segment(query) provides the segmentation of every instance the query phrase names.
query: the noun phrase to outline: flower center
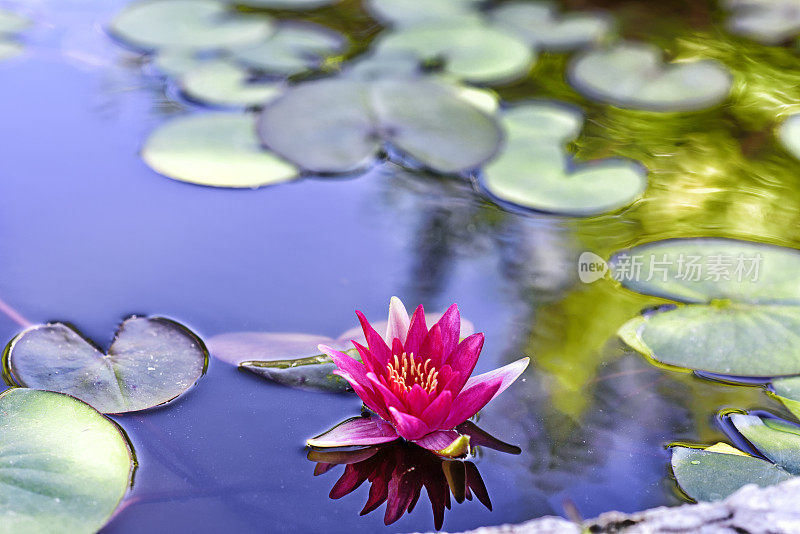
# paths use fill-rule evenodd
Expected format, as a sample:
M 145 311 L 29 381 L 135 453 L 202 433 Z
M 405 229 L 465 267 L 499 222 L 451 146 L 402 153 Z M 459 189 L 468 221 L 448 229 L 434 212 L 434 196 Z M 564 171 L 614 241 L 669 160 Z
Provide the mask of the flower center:
M 393 386 L 398 390 L 402 392 L 408 392 L 415 384 L 419 384 L 423 389 L 430 393 L 436 390 L 438 383 L 438 371 L 432 364 L 430 358 L 421 363 L 416 362 L 412 354 L 404 353 L 398 357 L 396 354 L 388 364 L 387 369 L 389 378 Z

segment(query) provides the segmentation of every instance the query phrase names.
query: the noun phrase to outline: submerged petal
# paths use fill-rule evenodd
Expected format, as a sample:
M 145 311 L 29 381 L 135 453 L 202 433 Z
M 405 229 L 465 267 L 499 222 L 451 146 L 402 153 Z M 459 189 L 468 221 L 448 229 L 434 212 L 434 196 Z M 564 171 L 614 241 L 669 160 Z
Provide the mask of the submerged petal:
M 405 344 L 409 328 L 410 320 L 407 311 L 401 300 L 397 297 L 393 296 L 390 301 L 388 323 L 386 337 L 387 343 L 391 344 L 394 339 L 399 339 L 401 343 Z
M 348 419 L 322 434 L 316 437 L 307 440 L 308 446 L 324 448 L 380 444 L 395 440 L 399 437 L 391 424 L 376 416 L 367 416 Z

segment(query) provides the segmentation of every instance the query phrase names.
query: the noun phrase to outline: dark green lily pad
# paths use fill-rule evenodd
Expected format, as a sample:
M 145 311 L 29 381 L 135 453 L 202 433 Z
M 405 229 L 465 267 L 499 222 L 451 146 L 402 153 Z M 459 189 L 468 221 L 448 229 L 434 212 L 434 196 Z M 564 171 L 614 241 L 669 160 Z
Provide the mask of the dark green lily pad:
M 556 104 L 536 103 L 511 108 L 504 116 L 502 121 L 507 133 L 507 139 L 500 155 L 488 163 L 484 171 L 484 183 L 487 190 L 501 200 L 539 211 L 571 215 L 588 216 L 614 210 L 629 204 L 642 194 L 647 185 L 646 172 L 642 166 L 632 161 L 616 159 L 586 163 L 574 167 L 562 144 L 578 135 L 583 121 L 582 116 L 575 111 Z
M 142 157 L 147 165 L 157 172 L 170 178 L 191 183 L 219 187 L 250 188 L 279 183 L 295 179 L 299 176 L 299 169 L 261 147 L 255 131 L 255 117 L 247 114 L 217 112 L 184 116 L 167 122 L 150 135 L 142 151 Z
M 748 484 L 755 484 L 761 487 L 771 486 L 792 478 L 792 475 L 770 462 L 741 453 L 734 454 L 684 447 L 673 447 L 672 452 L 672 470 L 680 487 L 688 496 L 697 501 L 713 501 L 722 500 Z
M 51 392 L 14 388 L 0 394 L 0 521 L 0 531 L 7 533 L 92 533 L 98 531 L 109 519 L 128 489 L 133 465 L 132 453 L 120 429 L 111 421 L 86 404 L 69 396 Z
M 765 457 L 786 471 L 794 475 L 800 474 L 800 427 L 779 419 L 763 418 L 753 415 L 734 413 L 729 416 L 736 430 L 743 436 Z
M 767 45 L 775 45 L 780 44 L 800 34 L 800 7 L 797 0 L 728 0 L 724 3 L 732 13 L 726 25 L 731 32 L 742 35 Z
M 688 305 L 634 319 L 636 327 L 623 326 L 618 333 L 630 346 L 663 364 L 724 375 L 751 377 L 771 377 L 800 374 L 800 307 L 779 305 L 754 305 L 736 304 L 723 301 L 712 305 Z
M 612 47 L 592 50 L 573 58 L 568 70 L 568 81 L 580 92 L 590 98 L 620 107 L 656 111 L 690 111 L 704 109 L 723 102 L 728 96 L 732 83 L 732 76 L 721 64 L 710 60 L 664 64 L 661 50 L 649 44 L 629 42 L 618 44 Z
M 272 31 L 272 24 L 269 18 L 261 16 L 246 16 L 239 14 L 224 2 L 215 0 L 142 0 L 129 4 L 111 22 L 110 31 L 113 35 L 133 46 L 148 51 L 161 49 L 178 50 L 214 50 L 232 48 L 259 42 L 269 37 Z
M 462 21 L 477 21 L 481 19 L 478 9 L 480 0 L 367 0 L 366 7 L 372 16 L 386 25 L 399 26 L 409 26 L 422 23 L 449 21 L 457 20 Z
M 602 13 L 579 13 L 559 14 L 555 5 L 549 2 L 524 2 L 516 1 L 502 4 L 490 12 L 492 20 L 499 26 L 506 27 L 528 42 L 543 49 L 561 51 L 577 49 L 601 41 L 613 28 L 612 18 Z
M 289 75 L 320 67 L 324 59 L 328 56 L 344 52 L 347 46 L 347 40 L 341 34 L 325 27 L 313 24 L 284 23 L 268 39 L 255 45 L 239 48 L 232 51 L 232 57 L 249 67 L 270 73 Z
M 352 390 L 347 381 L 332 372 L 338 368 L 325 354 L 311 357 L 290 360 L 254 361 L 246 361 L 239 364 L 241 368 L 279 384 L 300 389 L 335 392 L 347 392 Z
M 506 30 L 479 23 L 457 21 L 450 21 L 416 24 L 389 34 L 379 40 L 377 47 L 379 52 L 395 51 L 414 53 L 421 62 L 442 61 L 444 71 L 459 79 L 475 83 L 489 84 L 510 82 L 526 75 L 536 60 L 536 55 L 532 46 L 511 34 Z
M 207 62 L 187 71 L 180 79 L 180 86 L 186 96 L 196 101 L 214 106 L 235 107 L 254 107 L 263 105 L 281 92 L 282 84 L 274 81 L 251 81 L 252 74 L 247 69 L 227 60 L 215 60 Z M 248 121 L 252 130 L 252 122 Z
M 119 413 L 147 409 L 170 401 L 192 386 L 206 370 L 207 352 L 202 342 L 190 331 L 174 321 L 157 317 L 132 317 L 122 323 L 107 353 L 103 353 L 72 328 L 61 323 L 38 325 L 27 329 L 13 339 L 5 349 L 3 361 L 7 376 L 13 384 L 25 387 L 66 393 L 86 402 L 103 413 Z
M 639 293 L 663 297 L 683 302 L 707 302 L 718 299 L 727 299 L 752 303 L 785 303 L 800 304 L 800 252 L 794 249 L 754 242 L 715 238 L 690 238 L 656 241 L 618 252 L 609 259 L 609 266 L 612 276 L 626 287 Z
M 500 130 L 494 119 L 459 96 L 449 87 L 429 81 L 411 79 L 366 81 L 340 78 L 314 81 L 297 85 L 267 105 L 261 113 L 258 130 L 263 143 L 279 155 L 312 172 L 331 173 L 349 172 L 367 166 L 386 143 L 431 169 L 443 173 L 456 173 L 477 167 L 493 156 L 502 139 Z

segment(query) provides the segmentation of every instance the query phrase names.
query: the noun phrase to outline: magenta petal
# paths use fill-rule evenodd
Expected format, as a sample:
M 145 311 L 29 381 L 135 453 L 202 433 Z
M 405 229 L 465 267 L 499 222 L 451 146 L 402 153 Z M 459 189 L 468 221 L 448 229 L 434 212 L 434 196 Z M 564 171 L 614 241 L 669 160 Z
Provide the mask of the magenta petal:
M 329 356 L 337 367 L 348 374 L 363 385 L 367 385 L 368 381 L 366 377 L 367 370 L 364 364 L 344 353 L 331 348 L 325 345 L 320 344 L 317 349 Z
M 404 345 L 405 351 L 406 353 L 418 355 L 420 351 L 423 342 L 428 332 L 425 320 L 424 309 L 422 305 L 419 305 L 412 316 L 406 341 Z
M 350 493 L 359 487 L 368 478 L 369 472 L 358 468 L 360 467 L 356 464 L 347 464 L 345 468 L 344 472 L 331 489 L 329 495 L 330 499 L 338 499 Z
M 376 361 L 376 360 L 368 349 L 354 340 L 350 340 L 356 349 L 368 373 L 369 372 L 373 372 L 379 375 L 383 375 L 385 370 L 385 366 Z
M 451 392 L 446 390 L 439 394 L 421 414 L 421 419 L 427 423 L 432 428 L 439 428 L 448 415 L 452 407 L 453 395 Z
M 404 438 L 408 440 L 416 440 L 426 435 L 430 430 L 426 424 L 420 419 L 412 415 L 401 412 L 394 407 L 388 407 L 398 433 Z
M 501 385 L 501 378 L 495 378 L 494 380 L 478 383 L 471 387 L 464 389 L 455 399 L 450 413 L 442 425 L 443 428 L 452 428 L 458 425 L 474 415 L 487 403 L 494 397 Z
M 367 376 L 374 391 L 376 391 L 381 397 L 384 403 L 388 407 L 393 406 L 404 409 L 407 409 L 405 402 L 398 397 L 373 373 L 368 373 Z
M 423 413 L 423 412 L 428 405 L 428 395 L 424 388 L 418 384 L 414 384 L 414 385 L 406 396 L 406 403 L 409 409 L 412 413 L 419 414 Z
M 529 364 L 531 358 L 525 357 L 492 371 L 469 378 L 464 386 L 464 391 L 483 382 L 488 382 L 500 378 L 501 382 L 499 388 L 492 398 L 496 397 L 511 385 L 525 370 Z
M 443 362 L 443 339 L 441 327 L 440 325 L 436 324 L 430 330 L 426 336 L 419 351 L 419 358 L 417 361 L 423 362 L 429 358 L 434 367 L 439 368 Z
M 455 349 L 459 342 L 460 336 L 460 329 L 461 323 L 460 314 L 457 305 L 453 303 L 436 324 L 440 326 L 443 340 L 442 351 L 443 363 Z
M 391 344 L 394 339 L 399 339 L 401 343 L 405 343 L 407 337 L 410 321 L 407 311 L 401 300 L 393 296 L 390 301 L 388 323 L 386 337 L 387 343 Z
M 476 364 L 484 343 L 484 336 L 481 332 L 468 337 L 458 344 L 454 352 L 446 362 L 449 365 L 460 374 L 461 380 L 452 387 L 456 393 L 461 390 L 474 370 Z
M 385 340 L 369 323 L 363 313 L 356 311 L 359 320 L 369 347 L 371 354 L 380 366 L 386 366 L 390 358 L 391 352 Z
M 399 438 L 391 424 L 376 416 L 368 416 L 348 419 L 324 433 L 316 437 L 307 440 L 307 445 L 315 447 L 337 447 L 371 445 L 389 442 Z
M 369 386 L 364 386 L 345 371 L 337 370 L 332 373 L 343 378 L 351 385 L 358 396 L 368 408 L 383 418 L 388 420 L 390 416 L 385 407 L 385 405 L 379 394 L 375 393 Z
M 437 451 L 445 449 L 453 443 L 460 436 L 458 432 L 454 430 L 436 430 L 415 441 L 418 445 L 432 451 Z

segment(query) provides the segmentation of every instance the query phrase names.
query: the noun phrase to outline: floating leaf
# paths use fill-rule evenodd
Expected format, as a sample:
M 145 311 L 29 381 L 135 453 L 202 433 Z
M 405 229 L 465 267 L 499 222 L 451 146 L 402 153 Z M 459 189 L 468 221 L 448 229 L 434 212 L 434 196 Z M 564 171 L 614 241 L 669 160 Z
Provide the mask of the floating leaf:
M 501 200 L 540 211 L 585 216 L 607 212 L 629 204 L 643 192 L 646 186 L 646 172 L 640 164 L 625 160 L 605 160 L 574 166 L 561 145 L 579 133 L 582 117 L 574 111 L 550 103 L 538 103 L 513 108 L 503 121 L 507 134 L 506 143 L 500 155 L 489 163 L 484 170 L 484 183 L 487 190 Z
M 780 127 L 778 131 L 778 137 L 782 143 L 786 148 L 795 158 L 800 159 L 800 114 L 796 114 L 789 117 Z
M 123 434 L 115 424 L 84 403 L 65 395 L 28 389 L 10 389 L 0 394 L 0 484 L 2 491 L 0 502 L 0 531 L 6 533 L 45 533 L 49 532 L 88 533 L 96 532 L 107 522 L 128 489 L 133 464 L 132 453 Z
M 274 34 L 263 42 L 234 50 L 231 55 L 237 60 L 251 67 L 271 73 L 289 75 L 319 67 L 326 56 L 343 52 L 347 45 L 347 41 L 341 34 L 325 27 L 308 23 L 285 23 L 278 27 Z
M 237 107 L 253 107 L 263 105 L 280 93 L 281 84 L 274 81 L 252 81 L 250 72 L 246 69 L 226 60 L 215 60 L 201 65 L 185 73 L 180 80 L 181 89 L 190 98 L 209 105 Z M 252 119 L 247 121 L 252 133 L 253 126 Z
M 602 49 L 591 50 L 574 58 L 568 69 L 568 79 L 577 90 L 593 99 L 620 107 L 658 111 L 689 111 L 707 108 L 724 101 L 728 95 L 733 81 L 729 72 L 717 62 L 709 60 L 668 64 L 662 63 L 662 51 L 651 45 L 629 42 Z
M 778 400 L 780 400 L 793 415 L 800 420 L 800 377 L 778 378 L 771 382 L 771 388 Z
M 261 16 L 246 16 L 239 14 L 223 2 L 215 0 L 141 0 L 130 4 L 113 19 L 110 25 L 110 30 L 113 35 L 135 47 L 145 50 L 167 49 L 194 50 L 214 50 L 241 46 L 262 41 L 272 33 L 272 26 L 269 18 Z
M 754 303 L 800 303 L 800 279 L 796 275 L 800 270 L 800 250 L 754 242 L 717 238 L 690 238 L 656 241 L 618 252 L 608 261 L 612 276 L 626 287 L 636 292 L 684 302 L 707 302 L 717 299 L 726 299 Z
M 729 416 L 731 422 L 739 433 L 751 443 L 761 454 L 781 468 L 794 475 L 800 474 L 800 427 L 785 421 L 773 418 L 762 418 L 757 416 L 738 413 L 734 413 Z
M 731 32 L 742 35 L 765 44 L 772 45 L 780 44 L 800 34 L 800 7 L 797 0 L 727 0 L 726 5 L 733 12 L 727 25 Z
M 453 173 L 477 167 L 493 155 L 502 139 L 499 128 L 492 118 L 454 93 L 451 88 L 429 81 L 408 79 L 365 81 L 342 78 L 318 80 L 297 85 L 267 105 L 262 112 L 259 124 L 259 134 L 264 143 L 278 154 L 312 172 L 333 173 L 349 172 L 364 167 L 372 161 L 385 142 L 433 170 L 444 173 Z
M 199 57 L 194 51 L 178 50 L 164 50 L 159 52 L 154 56 L 152 64 L 162 75 L 180 77 L 191 71 L 201 67 L 207 64 L 209 60 L 207 58 Z
M 13 57 L 19 54 L 23 51 L 23 46 L 19 43 L 12 41 L 0 40 L 0 60 L 1 60 Z
M 456 21 L 419 24 L 388 34 L 380 40 L 377 46 L 379 51 L 403 51 L 415 54 L 421 62 L 436 61 L 444 61 L 444 71 L 462 80 L 477 83 L 504 83 L 526 76 L 536 59 L 535 53 L 531 46 L 502 29 L 475 23 L 463 23 Z
M 103 413 L 118 413 L 142 410 L 168 402 L 187 390 L 204 373 L 207 362 L 207 352 L 201 341 L 190 331 L 178 323 L 160 317 L 132 317 L 122 323 L 108 351 L 104 354 L 72 328 L 61 323 L 38 325 L 27 329 L 13 339 L 5 349 L 3 361 L 9 379 L 18 386 L 66 393 L 84 401 Z
M 261 147 L 255 132 L 255 121 L 253 115 L 218 112 L 186 116 L 171 120 L 160 127 L 148 138 L 142 151 L 142 156 L 146 164 L 159 173 L 174 179 L 204 185 L 220 187 L 256 187 L 289 181 L 298 177 L 298 169 Z
M 25 16 L 10 10 L 2 8 L 0 8 L 0 35 L 12 35 L 17 34 L 28 28 L 31 24 L 31 21 Z
M 689 305 L 651 314 L 633 320 L 638 323 L 633 340 L 628 342 L 633 348 L 664 364 L 718 374 L 749 377 L 770 377 L 800 374 L 800 307 L 777 305 L 746 305 L 723 302 L 712 305 Z M 621 332 L 628 341 L 634 336 L 633 329 L 624 325 Z
M 697 501 L 717 501 L 725 498 L 747 484 L 755 484 L 761 487 L 770 486 L 792 478 L 790 474 L 770 462 L 740 453 L 735 454 L 677 446 L 672 449 L 672 469 L 680 487 L 688 496 Z
M 555 6 L 548 2 L 517 2 L 502 3 L 490 12 L 493 21 L 499 26 L 508 28 L 527 42 L 545 49 L 560 51 L 576 49 L 599 41 L 611 31 L 613 25 L 610 17 L 599 13 L 574 13 L 559 15 Z
M 244 369 L 276 383 L 295 388 L 313 390 L 337 392 L 353 391 L 345 379 L 333 374 L 336 369 L 335 365 L 326 355 L 318 355 L 305 358 L 286 360 L 258 361 L 245 361 L 240 364 L 240 368 Z
M 370 14 L 384 24 L 396 26 L 406 26 L 435 21 L 451 21 L 455 19 L 462 21 L 479 21 L 479 14 L 478 10 L 479 0 L 367 0 L 366 7 Z
M 302 10 L 315 9 L 329 5 L 334 4 L 340 0 L 228 0 L 232 3 L 264 8 L 271 9 Z

